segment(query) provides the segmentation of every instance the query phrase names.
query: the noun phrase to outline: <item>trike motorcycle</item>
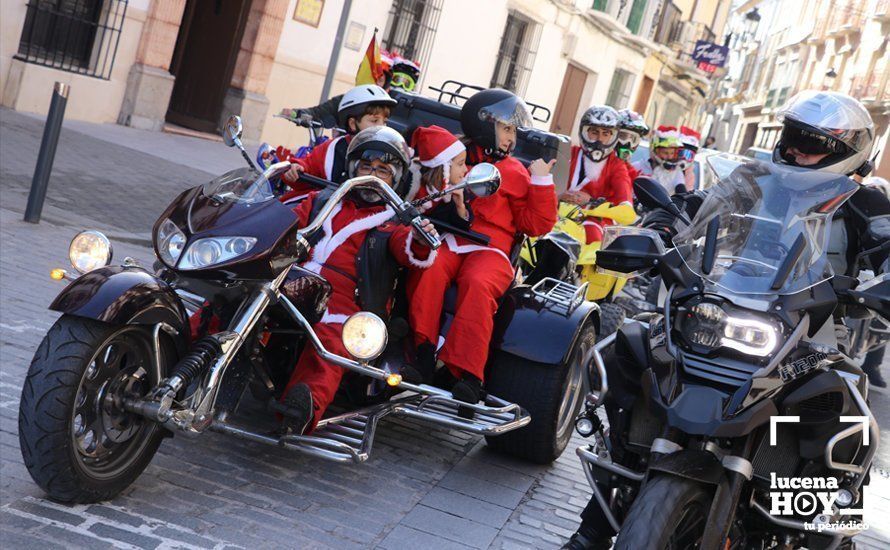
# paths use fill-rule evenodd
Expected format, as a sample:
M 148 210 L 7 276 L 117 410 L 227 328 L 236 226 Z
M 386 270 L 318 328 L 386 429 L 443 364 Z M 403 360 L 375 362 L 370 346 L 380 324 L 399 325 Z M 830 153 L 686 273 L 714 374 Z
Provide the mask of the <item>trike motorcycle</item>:
M 363 462 L 369 458 L 378 424 L 385 416 L 404 416 L 441 427 L 485 436 L 492 447 L 542 463 L 557 458 L 566 447 L 583 394 L 583 365 L 593 341 L 595 313 L 572 286 L 548 280 L 533 288 L 518 284 L 509 290 L 498 310 L 488 372 L 488 392 L 478 404 L 462 403 L 440 387 L 403 381 L 400 371 L 406 357 L 398 345 L 406 323 L 362 311 L 344 323 L 343 340 L 350 357 L 328 352 L 312 328 L 324 311 L 332 287 L 323 277 L 300 267 L 338 204 L 353 188 L 371 188 L 383 197 L 398 223 L 420 224 L 418 210 L 373 176 L 357 177 L 329 189 L 329 197 L 307 226 L 299 228 L 293 211 L 277 199 L 270 181 L 291 167 L 284 161 L 259 172 L 240 142 L 241 120 L 232 116 L 223 132 L 227 145 L 238 147 L 250 166 L 234 170 L 180 194 L 161 215 L 152 230 L 158 269 L 148 270 L 128 258 L 123 265 L 111 266 L 111 244 L 101 232 L 83 232 L 73 240 L 68 254 L 81 276 L 54 269 L 54 278 L 71 281 L 49 307 L 61 313 L 36 352 L 21 393 L 19 431 L 23 460 L 35 482 L 53 499 L 66 502 L 94 502 L 112 498 L 138 478 L 166 436 L 214 431 L 342 462 Z M 349 371 L 343 382 L 344 401 L 308 435 L 281 434 L 271 413 L 257 420 L 238 407 L 251 394 L 271 401 L 280 395 L 303 346 L 312 346 L 323 358 Z M 496 191 L 500 175 L 492 165 L 476 166 L 463 185 L 482 197 Z

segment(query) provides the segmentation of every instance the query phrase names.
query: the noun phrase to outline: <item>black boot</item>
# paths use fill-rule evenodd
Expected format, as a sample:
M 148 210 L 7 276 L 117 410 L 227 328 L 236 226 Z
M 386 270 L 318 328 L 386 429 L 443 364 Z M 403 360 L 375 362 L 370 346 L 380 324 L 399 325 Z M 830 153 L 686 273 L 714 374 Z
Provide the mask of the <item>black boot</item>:
M 425 341 L 424 343 L 417 346 L 416 353 L 416 359 L 413 366 L 407 365 L 402 368 L 402 373 L 403 379 L 414 384 L 431 383 L 435 374 L 436 364 L 435 349 L 433 345 Z
M 607 550 L 611 548 L 611 541 L 605 538 L 597 537 L 595 533 L 591 532 L 585 532 L 586 530 L 582 527 L 572 535 L 570 539 L 561 547 L 561 550 Z
M 883 388 L 887 388 L 887 382 L 883 379 L 880 368 L 885 351 L 885 347 L 880 349 L 874 350 L 867 354 L 862 366 L 862 370 L 868 377 L 870 384 L 876 387 Z
M 482 381 L 473 375 L 468 373 L 464 373 L 460 380 L 455 383 L 451 390 L 454 398 L 467 403 L 475 404 L 479 402 L 482 394 Z
M 284 397 L 275 409 L 282 414 L 282 418 L 281 429 L 282 433 L 292 435 L 301 435 L 305 433 L 312 419 L 313 413 L 313 401 L 310 389 L 306 384 L 301 383 L 294 386 Z

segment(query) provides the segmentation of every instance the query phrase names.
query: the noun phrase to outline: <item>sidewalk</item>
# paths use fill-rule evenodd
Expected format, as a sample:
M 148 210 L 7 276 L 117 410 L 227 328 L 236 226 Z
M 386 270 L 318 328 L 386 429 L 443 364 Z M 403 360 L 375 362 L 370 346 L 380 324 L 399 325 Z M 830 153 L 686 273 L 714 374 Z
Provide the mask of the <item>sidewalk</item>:
M 219 143 L 107 125 L 65 123 L 41 224 L 35 226 L 21 221 L 42 131 L 42 120 L 0 108 L 0 384 L 0 525 L 4 546 L 19 548 L 263 548 L 558 548 L 578 525 L 578 515 L 590 492 L 573 449 L 584 442 L 576 436 L 562 457 L 549 467 L 532 466 L 488 452 L 481 439 L 400 420 L 383 421 L 370 462 L 360 466 L 344 466 L 211 433 L 194 440 L 181 437 L 166 441 L 145 473 L 118 499 L 101 505 L 65 506 L 44 500 L 23 466 L 18 446 L 17 425 L 19 392 L 33 352 L 57 315 L 45 308 L 63 286 L 47 277 L 51 267 L 66 267 L 69 239 L 79 230 L 96 227 L 110 235 L 118 262 L 126 256 L 151 264 L 150 231 L 154 221 L 176 194 L 244 162 L 238 153 Z M 887 517 L 890 480 L 874 471 L 869 496 L 883 512 L 876 517 Z M 890 397 L 877 391 L 870 396 L 880 423 L 890 427 Z M 879 455 L 880 467 L 890 471 L 890 454 L 886 443 Z M 876 531 L 868 534 L 869 547 L 887 547 Z M 887 442 L 890 432 L 881 430 Z

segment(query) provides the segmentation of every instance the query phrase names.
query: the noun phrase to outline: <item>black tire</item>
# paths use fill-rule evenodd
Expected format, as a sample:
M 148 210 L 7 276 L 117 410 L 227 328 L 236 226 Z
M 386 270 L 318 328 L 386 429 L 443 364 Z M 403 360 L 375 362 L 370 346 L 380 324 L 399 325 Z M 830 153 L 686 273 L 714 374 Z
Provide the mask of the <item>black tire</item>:
M 106 396 L 141 394 L 157 384 L 151 369 L 152 352 L 151 335 L 145 328 L 135 325 L 117 326 L 63 314 L 47 333 L 35 354 L 22 389 L 19 414 L 19 438 L 24 463 L 35 482 L 54 500 L 69 503 L 92 503 L 111 499 L 131 484 L 150 462 L 163 438 L 164 430 L 159 426 L 119 408 Z M 175 358 L 174 348 L 166 338 L 162 338 L 162 359 Z
M 636 550 L 644 548 L 653 550 L 694 548 L 704 533 L 708 513 L 713 495 L 708 487 L 690 480 L 670 475 L 658 475 L 645 484 L 635 500 L 622 526 L 614 547 L 615 550 Z M 682 531 L 688 531 L 689 538 L 685 538 Z
M 583 401 L 584 375 L 583 360 L 595 341 L 595 327 L 587 325 L 581 331 L 567 364 L 557 366 L 538 363 L 503 352 L 497 354 L 489 371 L 486 390 L 493 395 L 520 405 L 531 414 L 531 421 L 527 426 L 498 436 L 486 436 L 487 445 L 496 451 L 539 464 L 548 464 L 560 456 L 570 440 L 576 417 Z
M 612 334 L 618 330 L 626 317 L 626 312 L 624 308 L 616 304 L 605 302 L 599 304 L 600 312 L 600 329 L 596 336 L 597 342 Z

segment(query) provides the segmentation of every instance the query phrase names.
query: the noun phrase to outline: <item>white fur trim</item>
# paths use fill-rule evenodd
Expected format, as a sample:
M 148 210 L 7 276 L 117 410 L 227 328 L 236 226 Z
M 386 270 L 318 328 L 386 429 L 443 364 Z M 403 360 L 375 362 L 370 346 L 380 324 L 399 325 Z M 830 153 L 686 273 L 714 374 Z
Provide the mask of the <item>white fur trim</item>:
M 308 194 L 299 195 L 286 200 L 281 204 L 290 205 L 291 205 L 301 201 L 309 196 L 309 192 Z
M 489 251 L 497 253 L 507 261 L 512 271 L 513 268 L 508 256 L 502 251 L 497 248 L 471 244 L 463 245 L 458 245 L 454 235 L 449 233 L 445 235 L 443 240 L 451 251 L 457 254 L 464 254 L 476 251 Z
M 332 324 L 344 324 L 349 317 L 349 315 L 344 314 L 332 314 L 326 309 L 322 317 L 319 322 L 323 323 Z
M 580 170 L 584 155 L 583 151 L 579 150 L 571 177 L 569 188 L 568 191 L 576 191 L 580 189 L 583 182 L 580 181 Z
M 593 161 L 589 159 L 585 156 L 582 156 L 582 161 L 584 164 L 586 183 L 591 181 L 598 182 L 601 177 L 607 162 L 607 156 L 600 161 Z
M 415 199 L 421 185 L 421 178 L 420 167 L 417 162 L 410 162 L 408 169 L 410 176 L 411 174 L 409 188 L 405 200 L 409 202 Z
M 332 173 L 336 149 L 337 144 L 339 140 L 343 139 L 346 136 L 340 136 L 330 141 L 330 145 L 328 147 L 326 151 L 325 158 L 325 163 L 324 167 L 325 169 L 326 179 L 330 180 L 334 177 Z
M 420 162 L 423 166 L 430 167 L 436 167 L 445 164 L 462 152 L 466 150 L 465 145 L 458 140 L 456 141 L 440 152 L 433 158 L 426 161 L 421 160 Z
M 324 264 L 333 252 L 353 235 L 361 231 L 368 230 L 382 224 L 391 218 L 395 214 L 388 205 L 384 210 L 370 216 L 354 220 L 335 233 L 331 233 L 333 220 L 340 211 L 342 202 L 335 207 L 335 211 L 328 218 L 323 225 L 324 235 L 314 248 L 311 260 L 307 265 L 315 264 L 319 265 Z
M 586 220 L 582 222 L 583 227 L 584 226 L 594 226 L 599 228 L 602 229 L 603 227 L 602 225 L 593 221 L 587 220 Z
M 412 250 L 413 236 L 413 231 L 408 234 L 408 238 L 406 240 L 405 251 L 411 264 L 416 267 L 423 269 L 427 268 L 433 265 L 438 251 L 430 248 L 428 258 L 425 260 L 421 260 L 417 259 Z
M 539 186 L 550 186 L 554 185 L 553 174 L 548 174 L 544 176 L 539 176 L 531 175 L 531 184 Z

